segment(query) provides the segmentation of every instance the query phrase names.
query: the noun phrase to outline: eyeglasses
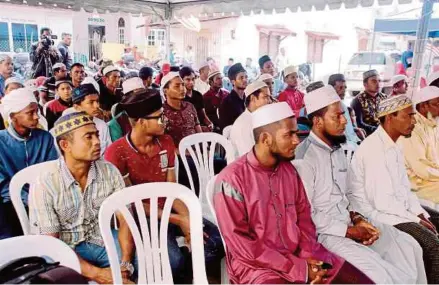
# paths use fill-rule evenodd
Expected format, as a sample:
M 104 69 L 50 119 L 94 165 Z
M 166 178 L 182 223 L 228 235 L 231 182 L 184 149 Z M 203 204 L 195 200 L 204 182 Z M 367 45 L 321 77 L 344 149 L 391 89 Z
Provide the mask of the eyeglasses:
M 158 116 L 147 117 L 143 118 L 147 120 L 153 119 L 157 119 L 158 120 L 158 124 L 162 124 L 161 125 L 167 122 L 167 119 L 164 113 L 162 113 Z

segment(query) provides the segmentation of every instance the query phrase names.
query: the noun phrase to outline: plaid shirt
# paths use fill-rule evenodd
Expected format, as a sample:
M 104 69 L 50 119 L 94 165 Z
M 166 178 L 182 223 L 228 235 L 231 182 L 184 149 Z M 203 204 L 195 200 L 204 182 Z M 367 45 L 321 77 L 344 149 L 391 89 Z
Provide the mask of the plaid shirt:
M 38 177 L 36 185 L 30 192 L 29 205 L 30 203 L 30 220 L 31 224 L 36 230 L 36 234 L 52 234 L 59 233 L 60 239 L 70 246 L 74 247 L 83 241 L 95 244 L 99 246 L 104 246 L 99 228 L 98 219 L 98 215 L 101 204 L 108 197 L 115 192 L 120 190 L 125 187 L 122 176 L 115 166 L 109 163 L 101 160 L 92 163 L 88 176 L 87 185 L 83 192 L 79 184 L 75 180 L 62 157 L 58 160 L 53 162 L 42 175 Z

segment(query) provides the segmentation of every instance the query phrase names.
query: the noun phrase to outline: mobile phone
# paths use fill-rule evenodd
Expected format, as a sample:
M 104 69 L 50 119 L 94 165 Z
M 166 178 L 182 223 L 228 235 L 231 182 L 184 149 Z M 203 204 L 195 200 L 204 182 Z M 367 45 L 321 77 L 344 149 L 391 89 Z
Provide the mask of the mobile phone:
M 327 263 L 324 262 L 321 266 L 322 269 L 325 270 L 329 270 L 333 268 L 333 266 L 331 264 Z

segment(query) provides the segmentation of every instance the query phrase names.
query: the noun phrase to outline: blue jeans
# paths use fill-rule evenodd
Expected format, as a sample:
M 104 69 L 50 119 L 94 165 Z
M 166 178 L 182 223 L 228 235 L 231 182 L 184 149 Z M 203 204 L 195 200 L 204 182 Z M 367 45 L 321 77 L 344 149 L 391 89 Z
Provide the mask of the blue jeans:
M 105 248 L 88 242 L 82 242 L 76 246 L 74 250 L 80 257 L 93 265 L 101 268 L 105 268 L 110 266 L 109 259 Z M 122 253 L 118 239 L 118 231 L 113 228 L 112 232 L 115 243 L 118 256 L 120 261 Z M 136 279 L 138 266 L 137 255 L 135 255 L 134 258 L 133 263 L 135 270 L 133 276 Z
M 181 229 L 177 226 L 169 223 L 168 232 L 168 240 L 167 240 L 169 256 L 171 267 L 175 284 L 193 280 L 192 279 L 192 266 L 191 257 L 186 247 L 179 248 L 176 238 L 183 236 Z M 207 242 L 204 244 L 205 260 L 207 264 L 215 262 L 219 263 L 224 256 L 224 248 L 218 228 L 212 223 L 205 219 L 203 219 L 203 231 L 210 237 L 204 240 Z

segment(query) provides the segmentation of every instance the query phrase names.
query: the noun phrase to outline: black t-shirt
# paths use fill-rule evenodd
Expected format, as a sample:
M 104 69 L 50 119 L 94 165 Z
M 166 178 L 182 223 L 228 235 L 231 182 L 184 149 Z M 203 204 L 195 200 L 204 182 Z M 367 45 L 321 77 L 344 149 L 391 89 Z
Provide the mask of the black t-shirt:
M 110 111 L 113 105 L 114 105 L 120 102 L 122 98 L 123 94 L 122 93 L 122 89 L 118 88 L 116 90 L 116 94 L 112 94 L 107 88 L 108 87 L 103 87 L 105 88 L 101 89 L 99 100 L 101 109 L 105 110 L 106 111 Z
M 198 117 L 201 124 L 202 125 L 204 125 L 204 119 L 202 111 L 205 107 L 204 106 L 204 101 L 203 96 L 200 92 L 193 90 L 192 93 L 192 97 L 186 96 L 184 100 L 193 104 L 197 112 Z

